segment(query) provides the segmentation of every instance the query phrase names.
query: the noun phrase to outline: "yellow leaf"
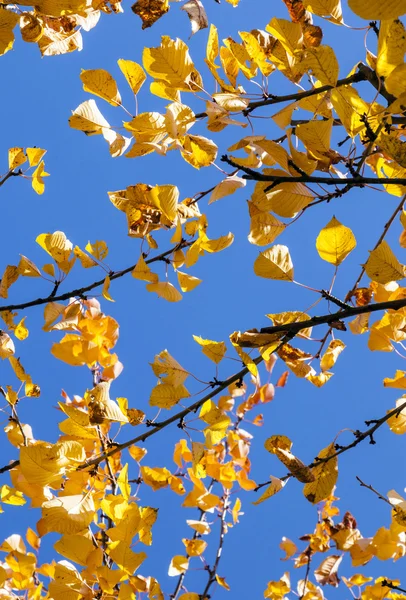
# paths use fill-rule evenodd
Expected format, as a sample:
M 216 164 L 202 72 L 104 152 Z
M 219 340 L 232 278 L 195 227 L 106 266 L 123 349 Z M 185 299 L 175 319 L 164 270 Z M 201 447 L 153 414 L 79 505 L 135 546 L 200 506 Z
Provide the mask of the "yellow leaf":
M 388 135 L 383 133 L 378 138 L 381 149 L 386 153 L 393 159 L 402 167 L 406 168 L 406 143 L 400 139 L 392 135 Z M 402 72 L 402 77 L 404 82 L 404 72 Z M 391 75 L 388 79 L 393 75 Z
M 286 226 L 270 213 L 261 212 L 251 215 L 250 232 L 248 236 L 250 243 L 260 246 L 268 245 L 274 241 L 284 230 Z
M 99 261 L 103 261 L 107 257 L 108 253 L 108 247 L 105 241 L 99 240 L 93 243 L 89 243 L 85 246 L 85 250 L 95 258 Z
M 28 159 L 24 151 L 24 148 L 18 147 L 13 147 L 8 150 L 8 160 L 9 170 L 13 170 L 17 168 L 23 164 Z
M 132 276 L 137 279 L 150 282 L 156 284 L 158 283 L 158 275 L 155 273 L 153 273 L 147 264 L 142 254 L 141 254 L 136 266 L 135 267 L 132 272 Z
M 169 282 L 158 282 L 156 283 L 151 283 L 146 285 L 146 289 L 151 292 L 156 292 L 158 296 L 170 302 L 177 302 L 181 300 L 182 296 L 178 290 Z
M 17 281 L 19 275 L 19 271 L 17 266 L 11 265 L 7 265 L 5 270 L 0 281 L 0 298 L 8 298 L 8 291 L 12 284 Z
M 104 128 L 110 128 L 110 126 L 99 110 L 95 101 L 92 99 L 81 103 L 72 113 L 72 115 L 69 119 L 69 127 L 82 131 L 87 135 L 91 135 L 102 134 Z
M 360 17 L 367 20 L 383 20 L 394 19 L 406 13 L 406 0 L 386 0 L 384 3 L 379 0 L 370 0 L 369 2 L 365 2 L 365 0 L 348 0 L 349 8 Z
M 156 204 L 162 211 L 165 216 L 169 221 L 173 222 L 177 216 L 178 212 L 177 207 L 178 209 L 179 190 L 176 186 L 172 185 L 156 185 L 151 191 L 151 196 L 153 200 Z
M 406 433 L 406 408 L 404 408 L 393 416 L 389 418 L 387 422 L 389 427 L 393 433 L 400 435 Z M 401 407 L 406 401 L 406 396 L 403 396 L 396 401 L 396 408 Z M 390 410 L 386 413 L 391 412 Z
M 73 246 L 62 231 L 56 231 L 52 234 L 41 234 L 36 238 L 36 242 L 59 264 L 66 263 L 69 259 Z
M 18 271 L 19 275 L 23 276 L 32 277 L 40 277 L 41 275 L 40 269 L 29 259 L 23 255 L 19 255 L 21 256 L 20 261 L 18 267 Z
M 31 167 L 37 166 L 41 161 L 46 152 L 46 150 L 40 148 L 34 147 L 30 148 L 27 148 L 26 151 L 30 166 Z
M 25 505 L 26 501 L 21 491 L 16 490 L 5 484 L 0 487 L 0 502 L 7 504 L 16 506 L 20 506 Z
M 178 282 L 182 292 L 187 292 L 191 291 L 197 287 L 202 281 L 201 279 L 180 271 L 177 271 Z
M 187 134 L 183 139 L 182 144 L 183 150 L 181 150 L 182 157 L 187 162 L 197 169 L 210 166 L 216 158 L 218 147 L 213 141 L 205 137 Z
M 66 472 L 74 469 L 85 460 L 86 456 L 82 444 L 76 441 L 63 442 L 59 442 L 55 444 L 50 444 L 46 442 L 39 441 L 20 448 L 20 459 L 21 471 L 28 482 L 44 486 L 61 481 L 61 476 Z
M 154 48 L 144 48 L 143 55 L 143 65 L 148 74 L 158 80 L 162 80 L 167 83 L 171 87 L 181 91 L 200 91 L 203 87 L 201 76 L 196 70 L 189 54 L 187 45 L 179 39 L 173 40 L 168 36 L 163 35 L 161 39 L 161 46 Z
M 343 22 L 341 6 L 341 0 L 303 0 L 303 4 L 304 8 L 310 12 L 319 16 L 327 18 L 333 22 L 337 24 Z
M 105 299 L 109 301 L 114 302 L 114 299 L 110 296 L 109 292 L 110 282 L 110 278 L 109 276 L 105 276 L 107 277 L 105 278 L 102 290 L 102 294 Z
M 0 55 L 3 55 L 7 52 L 13 47 L 14 39 L 15 39 L 14 35 L 13 30 L 19 21 L 19 15 L 12 11 L 5 8 L 7 7 L 2 7 L 0 10 Z
M 288 281 L 293 281 L 294 272 L 289 250 L 285 245 L 276 245 L 263 252 L 262 251 L 255 261 L 254 266 L 254 270 L 255 274 L 261 277 L 272 279 Z
M 348 255 L 356 246 L 356 241 L 351 229 L 342 225 L 334 216 L 325 227 L 320 232 L 316 241 L 316 247 L 319 254 L 322 259 L 338 267 Z
M 89 418 L 91 425 L 100 424 L 112 421 L 113 422 L 128 423 L 128 418 L 122 411 L 117 403 L 110 398 L 110 388 L 111 382 L 104 381 L 98 384 L 86 393 L 86 398 L 88 398 Z
M 266 487 L 265 491 L 263 493 L 257 501 L 253 502 L 254 505 L 258 505 L 274 495 L 283 489 L 287 482 L 287 480 L 283 481 L 271 475 L 269 480 L 271 481 L 270 485 Z
M 296 135 L 303 143 L 313 158 L 321 160 L 329 153 L 330 147 L 330 143 L 333 121 L 331 118 L 326 120 L 317 120 L 309 121 L 308 123 L 300 124 L 296 128 Z
M 320 366 L 323 372 L 327 371 L 333 367 L 338 357 L 345 348 L 345 344 L 341 341 L 337 339 L 333 339 L 329 344 L 327 349 L 323 355 L 320 361 Z
M 37 194 L 42 195 L 44 191 L 45 187 L 43 177 L 50 175 L 44 170 L 44 161 L 41 161 L 35 170 L 32 175 L 32 186 L 34 190 Z
M 301 461 L 291 453 L 290 449 L 292 445 L 291 441 L 286 436 L 274 435 L 265 441 L 265 447 L 270 453 L 275 454 L 280 461 L 288 468 L 292 475 L 302 483 L 306 483 L 314 481 L 314 477 L 310 469 Z
M 198 539 L 190 539 L 183 538 L 182 541 L 184 543 L 188 556 L 200 556 L 205 550 L 208 544 L 204 540 Z
M 90 555 L 94 550 L 94 546 L 91 539 L 82 535 L 74 535 L 65 534 L 54 544 L 54 548 L 59 554 L 72 561 L 83 566 L 87 566 L 87 561 Z
M 328 85 L 335 86 L 338 78 L 339 66 L 334 50 L 329 46 L 322 45 L 320 46 L 307 49 L 301 62 L 301 66 L 306 70 L 310 70 L 313 75 L 319 80 L 322 85 Z
M 303 493 L 309 502 L 316 504 L 329 497 L 332 493 L 336 484 L 338 473 L 338 461 L 336 456 L 327 462 L 322 462 L 311 469 L 315 479 L 312 483 L 308 483 L 304 486 Z M 335 454 L 336 450 L 333 443 L 318 453 L 318 459 L 324 459 Z
M 169 480 L 172 476 L 170 472 L 167 468 L 153 468 L 145 466 L 140 467 L 142 479 L 147 485 L 151 486 L 154 491 L 165 487 L 169 484 Z
M 286 556 L 282 559 L 280 560 L 287 560 L 296 554 L 298 551 L 296 544 L 289 539 L 283 536 L 282 541 L 279 545 L 282 551 L 286 552 Z
M 279 40 L 286 52 L 292 56 L 294 56 L 295 52 L 301 48 L 303 41 L 303 37 L 302 30 L 299 23 L 294 23 L 287 20 L 274 17 L 266 27 L 266 31 Z
M 219 585 L 224 588 L 228 591 L 230 591 L 230 587 L 227 583 L 224 577 L 220 577 L 220 576 L 216 574 L 216 580 Z
M 230 176 L 225 179 L 216 185 L 210 197 L 208 204 L 210 204 L 224 197 L 232 194 L 238 189 L 246 186 L 246 180 L 240 177 L 236 176 Z
M 130 497 L 131 493 L 131 487 L 128 481 L 128 464 L 126 464 L 121 470 L 118 478 L 117 479 L 117 484 L 124 498 L 128 501 Z
M 18 324 L 15 329 L 14 331 L 14 335 L 15 335 L 17 339 L 21 340 L 21 341 L 26 339 L 28 337 L 29 333 L 29 332 L 24 323 L 25 319 L 25 316 Z
M 37 531 L 41 537 L 50 532 L 54 532 L 62 534 L 76 534 L 82 532 L 88 527 L 93 520 L 95 513 L 95 507 L 91 493 L 83 494 L 56 497 L 49 501 L 43 503 L 42 508 L 42 517 L 37 524 Z
M 169 353 L 166 349 L 159 354 L 155 356 L 153 363 L 150 363 L 154 374 L 162 380 L 165 383 L 175 386 L 175 387 L 184 383 L 189 374 Z
M 225 236 L 221 236 L 220 238 L 209 240 L 205 234 L 201 235 L 200 240 L 200 249 L 207 251 L 205 252 L 214 253 L 219 252 L 229 247 L 233 243 L 234 239 L 234 235 L 230 232 Z
M 84 91 L 89 92 L 105 100 L 112 105 L 116 106 L 121 104 L 121 97 L 118 90 L 117 85 L 113 77 L 104 69 L 96 69 L 94 70 L 82 70 L 80 76 L 83 86 Z
M 130 60 L 118 59 L 118 65 L 120 69 L 124 75 L 131 89 L 136 96 L 146 79 L 145 73 L 142 67 L 137 63 Z
M 14 371 L 16 376 L 20 381 L 25 382 L 30 382 L 31 378 L 29 374 L 27 374 L 24 368 L 21 363 L 19 358 L 15 358 L 11 356 L 9 359 L 11 365 Z
M 202 352 L 211 360 L 217 364 L 222 360 L 227 350 L 226 346 L 224 342 L 218 342 L 204 339 L 199 336 L 193 335 L 193 339 L 202 347 Z
M 182 399 L 185 398 L 190 397 L 188 390 L 181 384 L 175 386 L 167 383 L 162 383 L 154 387 L 151 393 L 149 402 L 151 406 L 156 406 L 159 408 L 171 409 L 175 405 Z
M 168 573 L 169 576 L 178 576 L 186 572 L 189 566 L 189 562 L 188 558 L 181 555 L 177 555 L 172 558 L 169 568 Z
M 397 19 L 393 20 L 389 19 L 384 19 L 380 25 L 378 43 L 378 51 L 376 69 L 377 74 L 381 77 L 387 78 L 394 69 L 403 63 L 403 59 L 406 48 L 406 40 L 404 23 Z M 385 85 L 387 85 L 387 81 L 385 78 Z M 394 94 L 397 96 L 400 94 Z
M 75 246 L 73 250 L 74 254 L 80 261 L 83 268 L 90 268 L 98 265 L 98 263 L 84 252 L 77 246 Z
M 402 279 L 405 277 L 405 268 L 397 259 L 386 241 L 384 240 L 371 252 L 367 262 L 365 265 L 365 270 L 368 276 L 374 281 L 384 284 Z
M 405 371 L 397 370 L 394 377 L 392 378 L 385 378 L 383 381 L 384 387 L 394 388 L 401 389 L 406 389 L 406 373 Z

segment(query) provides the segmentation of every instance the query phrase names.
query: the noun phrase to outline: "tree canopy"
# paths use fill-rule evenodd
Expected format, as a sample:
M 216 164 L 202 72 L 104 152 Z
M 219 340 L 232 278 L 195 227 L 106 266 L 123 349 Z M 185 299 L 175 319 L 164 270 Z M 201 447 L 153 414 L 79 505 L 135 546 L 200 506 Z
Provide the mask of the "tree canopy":
M 0 598 L 35 600 L 206 600 L 216 597 L 318 600 L 350 597 L 361 600 L 406 600 L 406 507 L 403 460 L 406 425 L 406 300 L 404 252 L 406 245 L 406 28 L 406 0 L 279 0 L 275 1 L 220 0 L 138 0 L 131 6 L 105 0 L 28 0 L 0 4 L 0 59 L 3 65 L 2 166 L 3 238 L 0 289 L 0 394 L 2 415 Z

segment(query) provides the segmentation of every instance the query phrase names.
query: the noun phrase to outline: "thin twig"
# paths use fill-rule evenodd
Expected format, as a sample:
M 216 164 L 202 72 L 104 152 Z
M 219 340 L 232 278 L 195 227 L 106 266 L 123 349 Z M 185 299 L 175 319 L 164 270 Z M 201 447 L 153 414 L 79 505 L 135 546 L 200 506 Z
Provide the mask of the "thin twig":
M 354 432 L 355 440 L 351 443 L 345 446 L 339 447 L 337 451 L 324 458 L 316 458 L 313 462 L 308 465 L 308 468 L 313 468 L 323 463 L 327 463 L 336 457 L 359 445 L 360 443 L 369 438 L 371 445 L 376 443 L 373 436 L 380 427 L 391 418 L 400 414 L 402 410 L 406 408 L 406 400 L 405 402 L 388 413 L 379 419 L 375 420 L 368 420 L 364 422 L 368 425 L 373 424 L 373 425 L 363 432 L 357 430 Z M 254 491 L 257 491 L 263 487 L 268 486 L 271 482 L 270 480 L 257 485 Z
M 375 245 L 373 249 L 374 250 L 380 245 L 386 236 L 397 215 L 403 208 L 404 204 L 406 200 L 406 194 L 403 195 L 401 200 L 385 225 L 383 231 Z M 365 272 L 365 266 L 364 264 L 356 281 L 351 289 L 347 294 L 345 300 L 346 302 L 350 300 L 358 286 Z
M 200 597 L 204 599 L 208 598 L 208 594 L 211 587 L 216 581 L 216 577 L 221 557 L 224 544 L 225 536 L 227 531 L 226 518 L 227 508 L 228 510 L 229 496 L 227 489 L 224 494 L 223 501 L 223 507 L 221 515 L 220 530 L 220 536 L 214 564 L 212 568 L 208 567 L 207 568 L 209 575 L 207 583 L 203 592 Z

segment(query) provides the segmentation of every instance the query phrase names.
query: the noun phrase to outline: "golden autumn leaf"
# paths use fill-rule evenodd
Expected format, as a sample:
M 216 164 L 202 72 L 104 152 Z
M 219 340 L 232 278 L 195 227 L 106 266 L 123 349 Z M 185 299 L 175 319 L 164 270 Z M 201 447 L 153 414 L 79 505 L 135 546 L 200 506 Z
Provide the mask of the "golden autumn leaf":
M 303 492 L 307 500 L 312 503 L 316 504 L 329 497 L 333 491 L 338 477 L 338 461 L 336 456 L 327 461 L 324 461 L 318 464 L 316 459 L 316 466 L 312 468 L 312 473 L 314 477 L 314 481 L 306 484 L 303 489 Z M 318 455 L 318 459 L 325 459 L 337 453 L 333 443 L 327 447 L 320 451 Z
M 356 246 L 356 240 L 354 235 L 350 228 L 343 226 L 334 216 L 325 227 L 321 230 L 316 241 L 316 247 L 319 254 L 322 259 L 329 262 L 335 266 L 339 266 L 348 255 Z
M 319 80 L 322 85 L 328 85 L 335 86 L 338 78 L 339 70 L 339 65 L 334 51 L 330 46 L 321 45 L 321 46 L 310 48 L 304 52 L 304 56 L 301 62 L 301 67 L 309 71 Z
M 271 475 L 270 480 L 271 483 L 267 486 L 265 490 L 258 500 L 252 503 L 257 506 L 283 489 L 287 482 L 287 480 L 283 481 Z
M 261 277 L 278 280 L 293 281 L 293 265 L 288 248 L 283 245 L 276 245 L 263 252 L 262 251 L 255 261 L 254 266 L 254 270 L 255 274 Z
M 161 41 L 161 46 L 154 48 L 144 48 L 143 55 L 143 64 L 144 68 L 148 74 L 158 80 L 164 81 L 171 87 L 181 91 L 191 91 L 202 88 L 202 83 L 200 75 L 195 68 L 189 53 L 187 45 L 179 39 L 173 40 L 168 36 L 163 35 Z
M 155 283 L 150 283 L 146 285 L 146 289 L 151 292 L 155 292 L 159 297 L 164 299 L 170 302 L 177 302 L 181 300 L 182 296 L 178 290 L 169 282 L 159 282 Z
M 374 281 L 384 284 L 402 279 L 405 277 L 405 268 L 396 258 L 387 242 L 384 239 L 371 253 L 365 265 L 365 270 L 368 276 Z
M 15 37 L 13 31 L 14 27 L 16 26 L 19 21 L 19 16 L 15 13 L 6 9 L 6 7 L 2 7 L 0 10 L 0 55 L 3 55 L 10 50 L 13 46 L 14 41 Z
M 93 70 L 82 70 L 80 77 L 82 81 L 84 90 L 93 94 L 105 100 L 115 107 L 121 104 L 121 97 L 118 90 L 117 85 L 113 77 L 105 69 L 95 69 Z
M 217 342 L 210 340 L 203 339 L 199 336 L 193 335 L 193 339 L 202 347 L 202 352 L 211 360 L 217 364 L 222 360 L 226 352 L 226 346 L 224 342 Z
M 24 148 L 18 147 L 13 147 L 8 150 L 8 162 L 9 170 L 13 170 L 17 168 L 23 164 L 28 159 L 24 151 Z
M 371 0 L 370 2 L 366 2 L 363 0 L 348 0 L 349 8 L 361 18 L 369 20 L 394 19 L 406 13 L 406 0 L 387 0 L 384 4 L 378 0 Z
M 137 95 L 142 86 L 146 79 L 146 75 L 142 67 L 137 63 L 131 60 L 119 59 L 117 64 L 124 75 L 134 95 Z

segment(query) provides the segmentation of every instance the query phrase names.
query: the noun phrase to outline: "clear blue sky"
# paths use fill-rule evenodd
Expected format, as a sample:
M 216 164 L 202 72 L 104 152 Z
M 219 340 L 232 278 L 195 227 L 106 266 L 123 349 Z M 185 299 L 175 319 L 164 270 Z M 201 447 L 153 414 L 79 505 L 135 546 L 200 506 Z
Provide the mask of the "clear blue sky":
M 71 111 L 90 96 L 83 91 L 79 76 L 81 69 L 105 68 L 117 79 L 126 106 L 131 107 L 132 98 L 116 64 L 119 57 L 141 62 L 143 46 L 159 46 L 161 35 L 177 36 L 189 43 L 192 57 L 201 70 L 207 89 L 213 91 L 210 75 L 203 65 L 207 29 L 189 40 L 190 26 L 187 18 L 173 2 L 170 13 L 145 32 L 126 1 L 124 15 L 103 15 L 97 27 L 84 35 L 84 51 L 60 57 L 41 58 L 36 47 L 17 40 L 14 49 L 2 58 L 1 172 L 7 171 L 7 148 L 14 146 L 38 146 L 47 149 L 46 169 L 50 174 L 43 197 L 36 196 L 25 181 L 15 178 L 2 187 L 2 265 L 17 263 L 20 252 L 41 265 L 48 260 L 35 241 L 38 234 L 62 229 L 73 243 L 83 248 L 89 240 L 104 239 L 110 247 L 109 264 L 113 269 L 124 268 L 137 261 L 140 241 L 127 238 L 125 217 L 110 204 L 106 193 L 140 182 L 151 184 L 177 184 L 183 199 L 220 182 L 222 174 L 214 168 L 197 171 L 183 161 L 175 151 L 164 158 L 153 154 L 141 159 L 111 158 L 102 136 L 87 137 L 67 125 Z M 208 207 L 205 198 L 200 207 L 208 216 L 211 238 L 233 231 L 236 241 L 227 251 L 201 259 L 191 273 L 203 279 L 201 286 L 174 305 L 146 292 L 143 284 L 129 277 L 116 281 L 111 288 L 114 304 L 102 300 L 102 309 L 120 322 L 120 337 L 116 350 L 126 369 L 112 387 L 112 395 L 128 397 L 130 405 L 153 415 L 147 403 L 155 378 L 148 364 L 165 347 L 183 366 L 205 381 L 215 376 L 212 364 L 203 356 L 191 336 L 196 334 L 208 339 L 227 340 L 230 332 L 268 325 L 265 314 L 287 310 L 305 310 L 316 298 L 311 292 L 288 284 L 254 277 L 252 266 L 259 249 L 247 241 L 249 223 L 246 202 L 251 192 L 250 184 L 243 190 Z M 278 390 L 274 401 L 264 407 L 264 427 L 244 426 L 255 436 L 252 448 L 253 478 L 259 482 L 286 473 L 282 466 L 263 449 L 263 441 L 272 434 L 287 434 L 294 442 L 293 451 L 307 463 L 344 428 L 363 429 L 363 420 L 377 418 L 393 407 L 399 393 L 384 389 L 381 381 L 405 366 L 397 355 L 368 352 L 366 338 L 342 333 L 347 348 L 338 360 L 332 380 L 321 390 L 291 375 L 286 388 Z M 283 492 L 258 507 L 252 506 L 253 494 L 241 492 L 244 515 L 228 536 L 219 572 L 231 586 L 230 598 L 261 597 L 268 580 L 279 578 L 289 565 L 279 561 L 283 554 L 278 547 L 283 535 L 293 540 L 313 530 L 318 511 L 303 498 L 300 485 L 293 480 Z M 290 248 L 297 280 L 317 288 L 328 287 L 334 268 L 320 261 L 314 245 L 317 234 L 333 215 L 353 230 L 359 244 L 340 272 L 335 289 L 336 296 L 346 295 L 399 199 L 364 189 L 311 210 L 277 240 Z M 364 537 L 372 536 L 380 526 L 390 526 L 389 509 L 370 493 L 359 488 L 354 476 L 378 487 L 383 494 L 393 488 L 402 494 L 404 483 L 404 440 L 382 427 L 374 447 L 366 443 L 340 459 L 337 492 L 341 514 L 348 510 L 356 517 Z M 43 309 L 36 308 L 25 311 L 31 336 L 16 351 L 42 390 L 41 398 L 23 401 L 20 410 L 21 419 L 32 424 L 35 438 L 56 442 L 59 414 L 55 409 L 63 388 L 71 397 L 92 386 L 88 369 L 69 367 L 48 354 L 59 334 L 42 332 Z M 140 573 L 157 577 L 166 592 L 172 592 L 175 584 L 166 574 L 171 557 L 184 551 L 181 539 L 191 533 L 184 520 L 196 518 L 196 510 L 179 510 L 181 499 L 166 490 L 154 493 L 143 485 L 139 495 L 144 505 L 160 506 L 158 522 L 154 528 L 154 543 Z M 289 18 L 282 1 L 242 0 L 238 8 L 205 0 L 209 21 L 217 25 L 220 37 L 238 37 L 238 31 L 264 27 L 273 16 Z M 345 76 L 358 60 L 364 60 L 363 32 L 316 21 L 324 27 L 324 42 L 334 47 L 340 62 L 340 77 Z M 158 435 L 148 447 L 146 465 L 175 467 L 168 461 L 180 431 L 175 427 Z M 1 534 L 22 533 L 39 518 L 38 511 L 6 508 Z M 10 299 L 17 302 L 49 293 L 44 283 L 27 279 L 11 288 Z M 394 577 L 402 573 L 402 564 L 381 563 L 376 559 L 360 570 L 366 575 Z M 220 154 L 245 134 L 241 128 L 231 128 L 215 138 Z M 139 97 L 140 111 L 163 110 L 166 102 L 150 95 L 145 85 Z M 62 291 L 99 277 L 97 273 L 76 268 Z M 256 120 L 255 133 L 265 133 L 272 140 L 282 133 L 271 120 Z M 127 117 L 118 109 L 96 100 L 107 119 L 116 124 Z M 388 237 L 402 263 L 404 251 L 396 243 L 401 228 L 396 224 Z M 198 572 L 185 581 L 190 590 L 200 592 L 203 573 Z M 280 78 L 270 80 L 270 92 L 278 94 L 289 88 Z M 53 555 L 51 535 L 43 541 L 43 560 L 50 560 Z M 13 449 L 3 440 L 2 464 L 15 457 Z M 1 385 L 10 383 L 9 365 L 0 363 Z M 220 377 L 232 375 L 236 363 L 221 364 Z M 361 24 L 344 6 L 345 21 L 354 27 Z M 171 234 L 159 236 L 161 250 L 168 248 Z M 346 558 L 340 571 L 348 577 L 353 572 Z M 341 591 L 325 590 L 328 597 L 350 597 Z M 218 588 L 215 598 L 226 597 L 226 592 Z M 202 124 L 192 130 L 205 136 Z M 284 370 L 283 364 L 278 364 L 276 376 Z

